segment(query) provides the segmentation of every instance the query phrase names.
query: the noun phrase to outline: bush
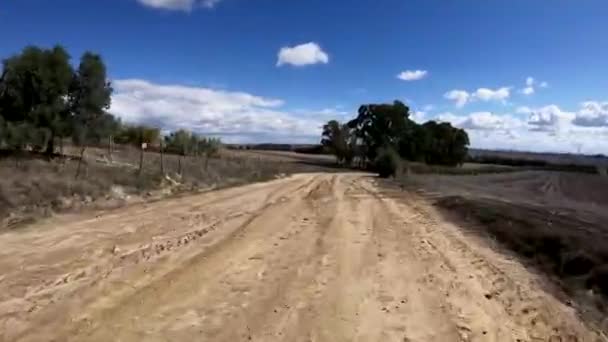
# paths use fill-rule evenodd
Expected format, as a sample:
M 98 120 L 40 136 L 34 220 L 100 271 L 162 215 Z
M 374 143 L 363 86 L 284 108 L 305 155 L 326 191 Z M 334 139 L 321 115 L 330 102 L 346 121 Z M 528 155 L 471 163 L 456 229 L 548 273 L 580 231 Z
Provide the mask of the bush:
M 596 268 L 592 271 L 591 275 L 587 281 L 587 287 L 597 289 L 601 293 L 608 297 L 608 264 L 605 264 Z
M 394 149 L 390 148 L 379 149 L 379 151 L 375 161 L 375 169 L 378 173 L 381 178 L 387 178 L 391 176 L 395 176 L 400 164 L 400 157 Z

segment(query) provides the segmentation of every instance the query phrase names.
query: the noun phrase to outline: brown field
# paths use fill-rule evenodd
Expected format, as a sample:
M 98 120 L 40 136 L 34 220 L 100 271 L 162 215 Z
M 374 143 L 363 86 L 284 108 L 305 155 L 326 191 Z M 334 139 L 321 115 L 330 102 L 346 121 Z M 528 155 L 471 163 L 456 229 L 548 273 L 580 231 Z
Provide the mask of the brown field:
M 598 175 L 539 171 L 485 170 L 486 165 L 470 165 L 458 171 L 426 167 L 420 175 L 413 164 L 409 175 L 385 181 L 366 173 L 336 172 L 331 157 L 294 154 L 290 152 L 227 151 L 203 172 L 199 160 L 192 159 L 180 182 L 171 178 L 166 182 L 214 184 L 241 185 L 215 191 L 198 192 L 152 201 L 127 202 L 111 209 L 81 211 L 56 215 L 0 233 L 0 341 L 502 341 L 606 341 L 608 281 L 607 179 Z M 135 157 L 115 157 L 117 168 L 126 174 Z M 90 161 L 88 175 L 92 180 L 102 175 Z M 149 166 L 159 166 L 151 157 Z M 235 183 L 221 183 L 231 177 Z M 125 180 L 124 188 L 134 186 Z M 288 176 L 282 173 L 305 172 Z
M 608 331 L 608 234 L 608 177 L 588 174 L 537 171 L 518 172 L 469 176 L 423 175 L 413 175 L 399 181 L 404 190 L 414 191 L 433 202 L 445 218 L 457 223 L 464 231 L 474 233 L 484 238 L 498 249 L 517 258 L 532 269 L 545 275 L 549 281 L 548 290 L 565 303 L 574 307 L 588 319 L 596 322 Z

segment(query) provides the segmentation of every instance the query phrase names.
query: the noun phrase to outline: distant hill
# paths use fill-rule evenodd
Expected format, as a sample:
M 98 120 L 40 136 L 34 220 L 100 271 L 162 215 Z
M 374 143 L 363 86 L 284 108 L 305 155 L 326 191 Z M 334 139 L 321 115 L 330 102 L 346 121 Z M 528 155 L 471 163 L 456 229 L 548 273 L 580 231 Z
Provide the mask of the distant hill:
M 493 158 L 500 159 L 522 160 L 529 161 L 540 161 L 551 164 L 560 165 L 574 165 L 597 166 L 608 166 L 608 157 L 600 154 L 594 155 L 588 155 L 568 153 L 536 152 L 513 151 L 505 150 L 487 150 L 470 148 L 469 153 L 470 158 L 474 161 L 480 161 Z
M 326 154 L 322 146 L 317 144 L 283 144 L 263 143 L 261 144 L 226 144 L 225 146 L 231 149 L 259 150 L 272 151 L 290 151 L 299 153 L 314 154 Z

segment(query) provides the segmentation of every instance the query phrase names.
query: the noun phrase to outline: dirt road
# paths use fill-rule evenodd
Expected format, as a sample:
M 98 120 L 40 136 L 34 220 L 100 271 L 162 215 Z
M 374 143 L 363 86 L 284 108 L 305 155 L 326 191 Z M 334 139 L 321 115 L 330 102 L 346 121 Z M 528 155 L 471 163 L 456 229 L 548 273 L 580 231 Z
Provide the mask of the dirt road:
M 0 235 L 0 340 L 10 341 L 602 341 L 606 339 L 578 319 L 573 310 L 541 290 L 541 280 L 513 260 L 502 255 L 442 219 L 422 200 L 408 192 L 380 190 L 373 178 L 362 175 L 308 174 L 205 194 L 128 207 L 104 213 L 63 216 Z

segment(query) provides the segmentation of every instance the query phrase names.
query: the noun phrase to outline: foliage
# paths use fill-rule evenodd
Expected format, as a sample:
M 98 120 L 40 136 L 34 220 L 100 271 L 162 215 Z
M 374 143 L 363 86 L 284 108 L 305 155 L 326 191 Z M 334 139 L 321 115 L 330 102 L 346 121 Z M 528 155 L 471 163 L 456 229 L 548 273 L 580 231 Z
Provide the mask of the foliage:
M 424 138 L 424 149 L 425 161 L 430 164 L 435 164 L 455 166 L 463 163 L 468 153 L 467 148 L 469 141 L 467 133 L 463 130 L 452 127 L 450 123 L 438 123 L 434 121 L 430 121 L 422 125 L 425 134 Z
M 3 61 L 3 73 L 0 82 L 0 104 L 2 115 L 6 121 L 26 123 L 33 127 L 44 128 L 49 137 L 45 138 L 47 152 L 52 154 L 54 137 L 65 134 L 62 123 L 67 120 L 69 115 L 67 98 L 73 71 L 69 61 L 69 55 L 62 47 L 58 46 L 51 49 L 43 49 L 36 47 L 26 47 L 20 55 L 13 56 Z M 37 133 L 35 137 L 41 137 Z
M 395 175 L 400 165 L 400 157 L 398 153 L 392 148 L 388 147 L 389 148 L 381 148 L 377 153 L 376 158 L 374 162 L 374 168 L 378 173 L 381 178 L 387 178 Z
M 342 124 L 335 120 L 331 120 L 325 125 L 323 127 L 322 139 L 321 144 L 329 151 L 336 156 L 338 163 L 350 165 L 354 157 L 354 152 L 353 147 L 356 137 L 352 134 L 352 130 L 346 125 Z
M 193 136 L 191 132 L 182 129 L 177 131 L 173 132 L 168 136 L 165 137 L 165 141 L 166 151 L 184 156 L 189 155 L 192 150 L 194 150 L 193 142 L 192 138 Z
M 69 107 L 73 116 L 73 140 L 78 145 L 83 145 L 90 142 L 99 140 L 104 137 L 111 135 L 111 130 L 116 127 L 113 117 L 104 111 L 110 107 L 112 89 L 109 82 L 107 81 L 106 68 L 100 56 L 87 51 L 82 57 L 78 70 L 73 76 L 70 87 L 69 98 Z
M 19 151 L 25 148 L 30 140 L 29 135 L 31 131 L 31 127 L 26 123 L 15 123 L 7 122 L 5 130 L 5 140 L 6 146 L 10 149 L 15 151 Z
M 420 161 L 430 164 L 456 166 L 464 162 L 468 152 L 469 139 L 467 134 L 464 130 L 455 128 L 448 123 L 439 123 L 432 121 L 420 125 L 409 119 L 410 110 L 403 102 L 395 101 L 391 104 L 368 104 L 360 107 L 356 118 L 343 125 L 334 120 L 328 122 L 323 128 L 321 144 L 330 152 L 336 155 L 339 163 L 350 166 L 352 161 L 358 159 L 362 167 L 372 161 L 377 161 L 378 152 L 391 150 L 396 152 L 401 158 L 412 161 Z
M 409 109 L 406 105 L 399 101 L 394 101 L 394 104 L 371 104 L 363 105 L 359 108 L 357 117 L 349 122 L 348 126 L 354 129 L 357 137 L 362 139 L 363 145 L 366 145 L 366 157 L 370 160 L 374 160 L 379 149 L 388 146 L 396 147 L 402 134 L 408 130 L 414 123 L 409 118 Z
M 181 129 L 181 130 L 176 131 L 165 137 L 165 149 L 167 152 L 184 156 L 199 156 L 212 157 L 218 155 L 221 144 L 220 139 L 203 137 L 186 130 Z
M 107 81 L 106 69 L 101 57 L 89 52 L 85 53 L 77 70 L 72 69 L 69 55 L 63 47 L 59 46 L 47 49 L 32 46 L 24 49 L 19 53 L 4 60 L 0 85 L 0 116 L 6 122 L 2 140 L 13 149 L 23 149 L 28 148 L 35 151 L 45 150 L 48 155 L 54 153 L 55 139 L 71 136 L 76 144 L 83 145 L 91 140 L 99 140 L 117 127 L 117 119 L 104 111 L 109 108 L 112 89 Z
M 154 144 L 160 140 L 160 131 L 158 128 L 142 125 L 127 125 L 123 126 L 119 125 L 115 131 L 114 142 L 121 144 L 127 144 L 135 146 L 140 148 L 143 143 L 150 144 Z

